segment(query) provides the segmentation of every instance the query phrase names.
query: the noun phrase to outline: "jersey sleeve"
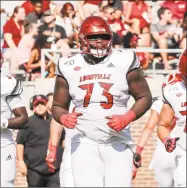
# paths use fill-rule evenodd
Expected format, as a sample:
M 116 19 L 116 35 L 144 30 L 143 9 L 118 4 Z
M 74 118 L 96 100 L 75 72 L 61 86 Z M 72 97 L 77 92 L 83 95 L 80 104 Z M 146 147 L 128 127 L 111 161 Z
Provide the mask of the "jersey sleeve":
M 153 102 L 151 108 L 151 110 L 155 110 L 159 115 L 162 109 L 163 103 L 163 102 L 161 98 L 153 98 Z
M 140 66 L 140 62 L 135 52 L 131 52 L 133 53 L 133 58 L 132 62 L 129 67 L 128 72 L 130 72 L 134 70 L 135 69 L 139 68 Z
M 24 107 L 25 106 L 20 95 L 16 95 L 18 96 L 9 96 L 7 99 L 7 103 L 8 103 L 11 110 L 13 110 L 17 108 Z
M 63 62 L 63 58 L 60 58 L 57 64 L 56 69 L 56 75 L 63 77 L 64 77 L 63 70 L 62 66 L 64 61 Z
M 15 78 L 11 75 L 3 75 L 1 78 L 2 81 L 1 86 L 1 94 L 7 96 L 13 96 L 20 95 L 22 93 L 23 89 L 21 81 Z
M 13 29 L 11 22 L 12 21 L 9 21 L 4 25 L 3 30 L 4 34 L 8 33 L 12 33 L 12 27 Z

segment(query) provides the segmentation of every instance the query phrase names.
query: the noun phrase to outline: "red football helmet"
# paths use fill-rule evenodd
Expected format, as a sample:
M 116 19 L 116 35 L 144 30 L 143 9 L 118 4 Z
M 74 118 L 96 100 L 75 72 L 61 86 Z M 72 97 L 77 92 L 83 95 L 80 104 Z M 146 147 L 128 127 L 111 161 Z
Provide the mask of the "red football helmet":
M 107 55 L 111 52 L 112 44 L 112 32 L 108 23 L 102 18 L 98 16 L 91 16 L 87 18 L 86 18 L 81 25 L 79 32 L 80 50 L 84 53 L 90 54 L 96 57 L 102 57 Z
M 187 77 L 187 48 L 181 55 L 179 59 L 179 70 L 182 76 L 182 77 L 186 83 Z

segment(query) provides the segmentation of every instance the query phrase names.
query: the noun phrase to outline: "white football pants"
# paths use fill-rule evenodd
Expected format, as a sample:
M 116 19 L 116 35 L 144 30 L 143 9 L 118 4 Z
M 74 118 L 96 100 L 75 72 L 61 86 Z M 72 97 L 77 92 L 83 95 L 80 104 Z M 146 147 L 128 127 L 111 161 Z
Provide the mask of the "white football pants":
M 131 150 L 127 146 L 123 144 L 118 141 L 110 145 L 102 144 L 92 144 L 84 142 L 80 143 L 76 143 L 72 144 L 72 169 L 74 181 L 76 187 L 131 187 L 132 178 L 133 162 L 133 154 Z
M 16 148 L 14 144 L 12 144 L 5 147 L 1 148 L 1 187 L 14 187 L 14 181 L 16 173 Z
M 165 147 L 161 141 L 159 141 L 158 140 L 157 145 L 153 158 L 152 163 L 151 165 L 154 171 L 155 177 L 156 180 L 159 185 L 159 187 L 186 187 L 186 151 L 182 149 L 178 146 L 176 148 L 172 153 L 168 153 L 165 149 Z
M 60 169 L 60 186 L 63 187 L 75 187 L 72 173 L 71 162 L 71 150 L 69 150 L 65 149 L 63 155 L 62 161 Z

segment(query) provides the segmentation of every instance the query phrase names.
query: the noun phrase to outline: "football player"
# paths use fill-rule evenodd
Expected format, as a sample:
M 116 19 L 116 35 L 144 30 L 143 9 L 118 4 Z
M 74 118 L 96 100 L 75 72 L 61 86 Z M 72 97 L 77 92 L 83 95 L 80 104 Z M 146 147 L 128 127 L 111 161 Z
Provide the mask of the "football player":
M 71 140 L 71 162 L 74 182 L 76 187 L 106 187 L 110 186 L 121 187 L 130 187 L 132 182 L 133 154 L 131 150 L 133 143 L 131 136 L 129 124 L 139 118 L 150 108 L 152 101 L 152 97 L 148 85 L 139 68 L 140 64 L 135 53 L 130 50 L 116 50 L 112 49 L 112 32 L 108 24 L 102 17 L 92 16 L 85 19 L 80 27 L 79 36 L 80 44 L 82 53 L 67 57 L 61 58 L 58 64 L 57 76 L 55 86 L 52 113 L 55 120 L 70 129 L 74 129 L 75 133 Z M 136 100 L 131 109 L 127 111 L 127 103 L 131 95 Z M 72 114 L 68 112 L 71 100 L 76 108 Z
M 174 157 L 173 153 L 170 153 L 166 152 L 165 148 L 160 140 L 160 139 L 157 140 L 157 144 L 150 166 L 150 168 L 154 170 L 154 172 L 155 178 L 160 187 L 172 187 L 175 185 L 173 184 L 174 180 L 173 171 L 175 170 Z M 156 126 L 158 125 L 159 115 L 161 111 L 163 106 L 163 102 L 162 98 L 158 97 L 153 97 L 153 102 L 151 108 L 151 113 L 149 117 L 148 121 L 145 127 L 142 132 L 136 148 L 136 154 L 139 155 L 141 160 L 137 161 L 136 161 L 134 157 L 133 180 L 136 176 L 137 170 L 140 166 L 141 168 L 142 159 L 141 154 L 144 148 L 151 136 Z M 175 119 L 173 122 L 173 126 L 171 127 L 170 131 L 172 131 L 175 125 Z
M 161 141 L 164 145 L 167 152 L 171 153 L 172 151 L 174 154 L 174 161 L 176 166 L 176 170 L 174 172 L 174 187 L 186 187 L 186 122 L 187 102 L 186 98 L 187 64 L 187 49 L 181 55 L 179 61 L 179 74 L 175 75 L 172 74 L 167 77 L 167 84 L 163 88 L 163 92 L 164 104 L 162 110 L 160 114 L 158 125 L 158 135 Z M 176 117 L 176 125 L 171 134 L 170 133 L 170 128 L 172 124 L 174 117 Z
M 13 138 L 12 137 L 12 130 L 26 128 L 28 117 L 26 110 L 26 109 L 20 96 L 21 92 L 22 94 L 22 90 L 21 81 L 17 80 L 12 76 L 3 72 L 3 70 L 1 70 L 1 187 L 12 187 L 14 186 L 14 182 L 16 171 L 16 149 Z

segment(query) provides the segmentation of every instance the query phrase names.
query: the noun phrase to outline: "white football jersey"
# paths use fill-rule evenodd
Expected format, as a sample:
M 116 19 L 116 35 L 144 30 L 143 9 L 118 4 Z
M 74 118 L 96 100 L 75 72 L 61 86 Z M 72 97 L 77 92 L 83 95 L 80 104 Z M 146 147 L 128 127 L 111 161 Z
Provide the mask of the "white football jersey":
M 86 62 L 83 54 L 79 54 L 73 55 L 69 57 L 62 57 L 59 62 L 57 68 L 57 74 L 63 77 L 67 80 L 69 87 L 69 92 L 73 103 L 75 107 L 75 111 L 83 113 L 83 116 L 78 117 L 78 122 L 76 126 L 77 135 L 74 136 L 72 140 L 75 142 L 80 141 L 83 135 L 92 140 L 96 141 L 100 143 L 107 142 L 118 138 L 122 138 L 125 143 L 132 143 L 132 141 L 129 126 L 124 130 L 118 133 L 107 126 L 108 121 L 104 116 L 110 116 L 116 114 L 125 114 L 127 111 L 127 103 L 130 97 L 128 85 L 127 80 L 127 76 L 128 72 L 139 67 L 140 63 L 136 55 L 133 51 L 129 50 L 113 50 L 111 54 L 101 62 L 98 64 L 93 65 Z
M 9 119 L 12 117 L 13 117 L 12 111 L 13 109 L 18 108 L 24 106 L 24 105 L 21 98 L 19 94 L 23 91 L 22 90 L 20 83 L 12 76 L 1 73 L 1 119 L 4 118 Z M 1 147 L 6 147 L 6 146 L 11 144 L 14 142 L 12 136 L 12 130 L 8 129 L 1 129 Z
M 164 84 L 163 85 L 163 94 L 164 102 L 169 104 L 175 113 L 176 121 L 176 125 L 172 132 L 176 137 L 180 137 L 180 139 L 177 143 L 184 149 L 186 150 L 186 114 L 187 110 L 186 87 L 179 73 L 175 73 L 177 74 L 171 74 L 166 77 L 166 80 Z

